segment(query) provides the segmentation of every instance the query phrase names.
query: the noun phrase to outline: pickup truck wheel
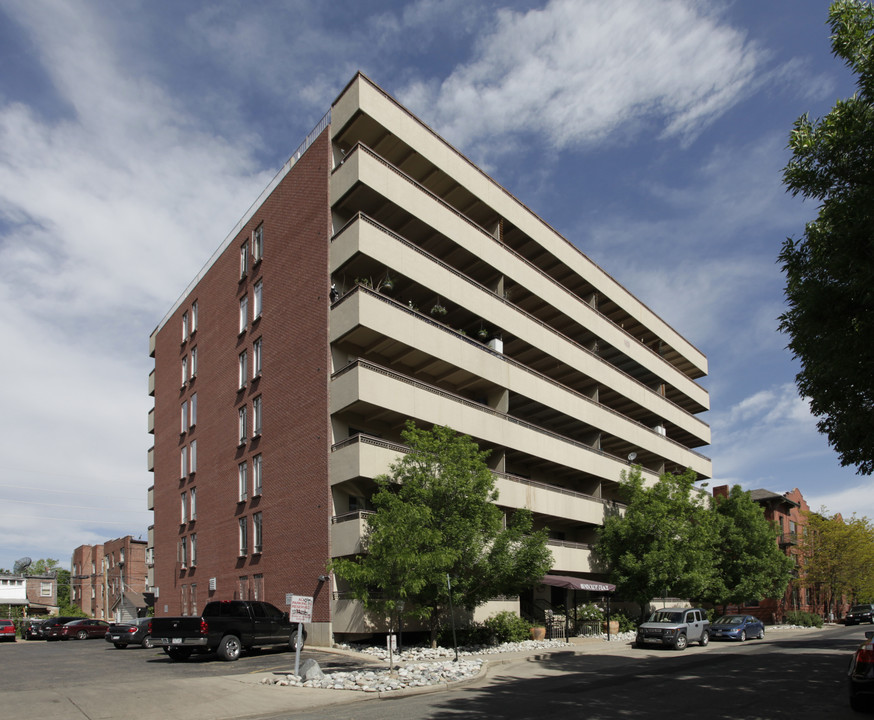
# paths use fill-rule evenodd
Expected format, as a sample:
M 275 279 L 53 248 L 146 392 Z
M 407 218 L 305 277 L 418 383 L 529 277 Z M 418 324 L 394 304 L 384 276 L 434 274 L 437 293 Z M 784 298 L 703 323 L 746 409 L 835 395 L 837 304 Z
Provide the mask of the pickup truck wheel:
M 297 651 L 298 647 L 298 631 L 294 630 L 291 634 L 289 640 L 289 648 L 293 651 Z M 305 629 L 301 634 L 300 650 L 303 650 L 307 635 Z
M 165 651 L 171 660 L 174 661 L 186 660 L 190 657 L 192 650 L 189 648 L 165 648 Z
M 242 647 L 240 640 L 234 635 L 225 635 L 222 639 L 217 649 L 217 654 L 222 660 L 229 661 L 234 661 L 238 659 L 241 653 Z
M 684 650 L 687 646 L 688 643 L 686 634 L 679 633 L 674 641 L 674 649 L 680 651 Z

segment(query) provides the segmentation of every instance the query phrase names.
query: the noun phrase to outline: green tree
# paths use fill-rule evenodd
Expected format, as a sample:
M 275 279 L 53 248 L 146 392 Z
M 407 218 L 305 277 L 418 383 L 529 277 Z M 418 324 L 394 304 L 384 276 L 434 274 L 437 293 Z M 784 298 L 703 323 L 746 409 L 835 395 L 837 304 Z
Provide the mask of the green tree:
M 531 513 L 517 510 L 503 527 L 503 512 L 494 504 L 498 498 L 493 476 L 485 463 L 487 455 L 469 437 L 457 435 L 451 428 L 436 426 L 430 430 L 417 429 L 410 420 L 401 436 L 411 451 L 392 464 L 390 474 L 376 478 L 378 489 L 371 500 L 376 512 L 367 519 L 366 554 L 332 561 L 330 568 L 349 585 L 352 595 L 362 601 L 369 610 L 393 613 L 399 600 L 405 602 L 403 615 L 424 619 L 430 629 L 432 644 L 436 643 L 437 631 L 448 610 L 447 574 L 451 579 L 454 605 L 471 610 L 498 595 L 515 593 L 538 582 L 551 566 L 552 558 L 546 544 L 547 530 L 533 531 Z
M 817 426 L 836 450 L 843 466 L 854 465 L 860 475 L 874 472 L 874 378 L 874 226 L 874 11 L 870 4 L 851 0 L 834 1 L 828 13 L 833 52 L 857 75 L 857 92 L 850 98 L 838 101 L 828 115 L 813 122 L 805 115 L 796 120 L 788 142 L 793 155 L 783 172 L 784 183 L 790 193 L 820 202 L 817 219 L 807 224 L 801 240 L 786 239 L 778 259 L 786 276 L 785 293 L 788 309 L 780 318 L 780 329 L 790 337 L 788 346 L 802 366 L 795 379 L 800 395 L 810 398 L 811 412 L 818 418 Z
M 837 613 L 837 606 L 845 594 L 852 601 L 864 602 L 874 599 L 874 527 L 866 517 L 858 518 L 854 515 L 846 522 L 840 515 L 829 516 L 823 511 L 819 513 L 808 513 L 806 531 L 799 544 L 804 560 L 803 585 L 817 588 L 824 594 L 826 605 Z
M 713 509 L 716 519 L 715 527 L 716 533 L 714 551 L 716 573 L 713 585 L 706 598 L 715 604 L 739 604 L 749 600 L 759 600 L 766 597 L 782 597 L 790 580 L 794 562 L 780 550 L 777 541 L 777 530 L 765 518 L 763 508 L 751 499 L 750 493 L 736 485 L 731 488 L 728 497 L 718 496 L 714 499 Z
M 715 535 L 714 516 L 709 510 L 709 498 L 693 487 L 698 475 L 690 468 L 681 474 L 664 473 L 656 483 L 648 487 L 645 483 L 639 465 L 621 475 L 620 491 L 627 505 L 624 515 L 608 515 L 600 531 L 596 551 L 599 563 L 607 569 L 611 579 L 617 586 L 617 593 L 637 603 L 643 617 L 646 605 L 655 597 L 671 594 L 682 597 L 698 598 L 707 594 L 714 582 L 713 548 Z

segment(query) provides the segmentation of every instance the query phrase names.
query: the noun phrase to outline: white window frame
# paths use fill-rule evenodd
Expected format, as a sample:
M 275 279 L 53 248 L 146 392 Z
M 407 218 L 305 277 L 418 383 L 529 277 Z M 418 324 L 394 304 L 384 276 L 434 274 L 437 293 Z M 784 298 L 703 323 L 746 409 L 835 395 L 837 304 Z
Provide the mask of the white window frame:
M 239 334 L 241 334 L 247 330 L 248 326 L 248 295 L 244 295 L 239 302 Z
M 189 338 L 189 319 L 188 312 L 184 311 L 181 318 L 182 326 L 182 343 L 186 343 Z
M 248 354 L 247 350 L 243 350 L 238 357 L 238 389 L 242 389 L 246 387 L 248 376 Z
M 180 478 L 185 479 L 188 474 L 188 447 L 182 447 L 180 451 Z
M 192 335 L 196 332 L 198 323 L 198 305 L 197 301 L 192 303 L 190 321 L 190 334 Z
M 189 475 L 196 473 L 197 467 L 197 443 L 196 439 L 191 441 L 189 448 L 188 469 Z
M 188 404 L 187 400 L 181 403 L 180 421 L 180 434 L 184 434 L 188 431 L 189 415 L 188 408 Z
M 193 532 L 190 536 L 190 566 L 195 567 L 197 563 L 197 534 Z
M 262 338 L 260 337 L 253 342 L 253 379 L 261 377 L 262 372 Z
M 263 256 L 263 223 L 257 226 L 253 231 L 252 236 L 252 251 L 254 262 L 256 264 L 262 260 Z
M 197 512 L 196 487 L 191 487 L 189 490 L 189 521 L 195 521 L 197 516 Z
M 239 557 L 243 557 L 248 555 L 248 528 L 247 517 L 243 515 L 238 521 Z
M 248 275 L 249 265 L 249 244 L 247 240 L 240 248 L 240 279 L 244 278 Z
M 262 475 L 263 463 L 262 454 L 259 453 L 252 458 L 253 472 L 253 498 L 262 495 Z
M 253 518 L 253 554 L 261 554 L 263 547 L 263 535 L 262 520 L 263 522 L 262 512 L 253 513 L 252 520 Z
M 191 395 L 189 402 L 189 428 L 193 428 L 196 424 L 197 420 L 197 394 L 196 392 Z
M 194 379 L 197 374 L 197 346 L 193 346 L 191 349 L 191 355 L 190 370 L 189 375 L 190 379 Z
M 263 410 L 262 396 L 260 395 L 253 399 L 253 426 L 252 437 L 255 438 L 260 436 L 262 432 Z
M 248 461 L 244 461 L 238 464 L 238 502 L 245 502 L 248 498 Z
M 183 491 L 180 496 L 180 524 L 185 524 L 188 520 L 189 507 L 188 500 L 188 495 L 186 491 Z
M 247 440 L 247 434 L 248 430 L 247 423 L 247 406 L 244 405 L 238 409 L 238 423 L 239 445 L 245 444 Z
M 188 565 L 187 538 L 183 536 L 180 540 L 180 560 L 182 569 L 186 569 Z M 185 591 L 183 588 L 183 595 Z
M 188 357 L 186 354 L 181 360 L 181 387 L 185 387 L 188 381 Z
M 253 322 L 259 319 L 261 316 L 263 308 L 262 300 L 263 284 L 263 279 L 259 279 L 253 286 Z
M 52 583 L 49 581 L 40 581 L 40 597 L 51 597 L 53 593 L 52 592 Z

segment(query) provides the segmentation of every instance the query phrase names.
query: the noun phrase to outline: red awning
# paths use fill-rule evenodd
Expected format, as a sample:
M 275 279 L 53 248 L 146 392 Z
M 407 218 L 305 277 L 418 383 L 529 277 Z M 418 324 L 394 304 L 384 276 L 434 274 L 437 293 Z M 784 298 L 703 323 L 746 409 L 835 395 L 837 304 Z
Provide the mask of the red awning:
M 576 577 L 557 575 L 545 575 L 541 580 L 542 584 L 577 590 L 583 590 L 602 593 L 611 593 L 615 591 L 616 586 L 612 584 Z

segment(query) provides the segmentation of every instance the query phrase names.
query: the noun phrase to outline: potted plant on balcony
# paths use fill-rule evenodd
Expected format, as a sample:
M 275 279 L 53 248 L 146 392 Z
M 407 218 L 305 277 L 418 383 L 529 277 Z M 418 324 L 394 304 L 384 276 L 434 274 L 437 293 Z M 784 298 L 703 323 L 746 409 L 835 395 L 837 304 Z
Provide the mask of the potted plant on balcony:
M 435 304 L 431 307 L 430 312 L 431 316 L 436 318 L 440 318 L 444 317 L 447 313 L 447 308 L 441 304 L 439 297 Z
M 394 281 L 387 270 L 385 277 L 379 285 L 379 291 L 385 293 L 391 293 L 394 289 Z
M 490 332 L 482 323 L 476 333 L 477 339 L 484 343 L 488 341 L 490 334 Z

